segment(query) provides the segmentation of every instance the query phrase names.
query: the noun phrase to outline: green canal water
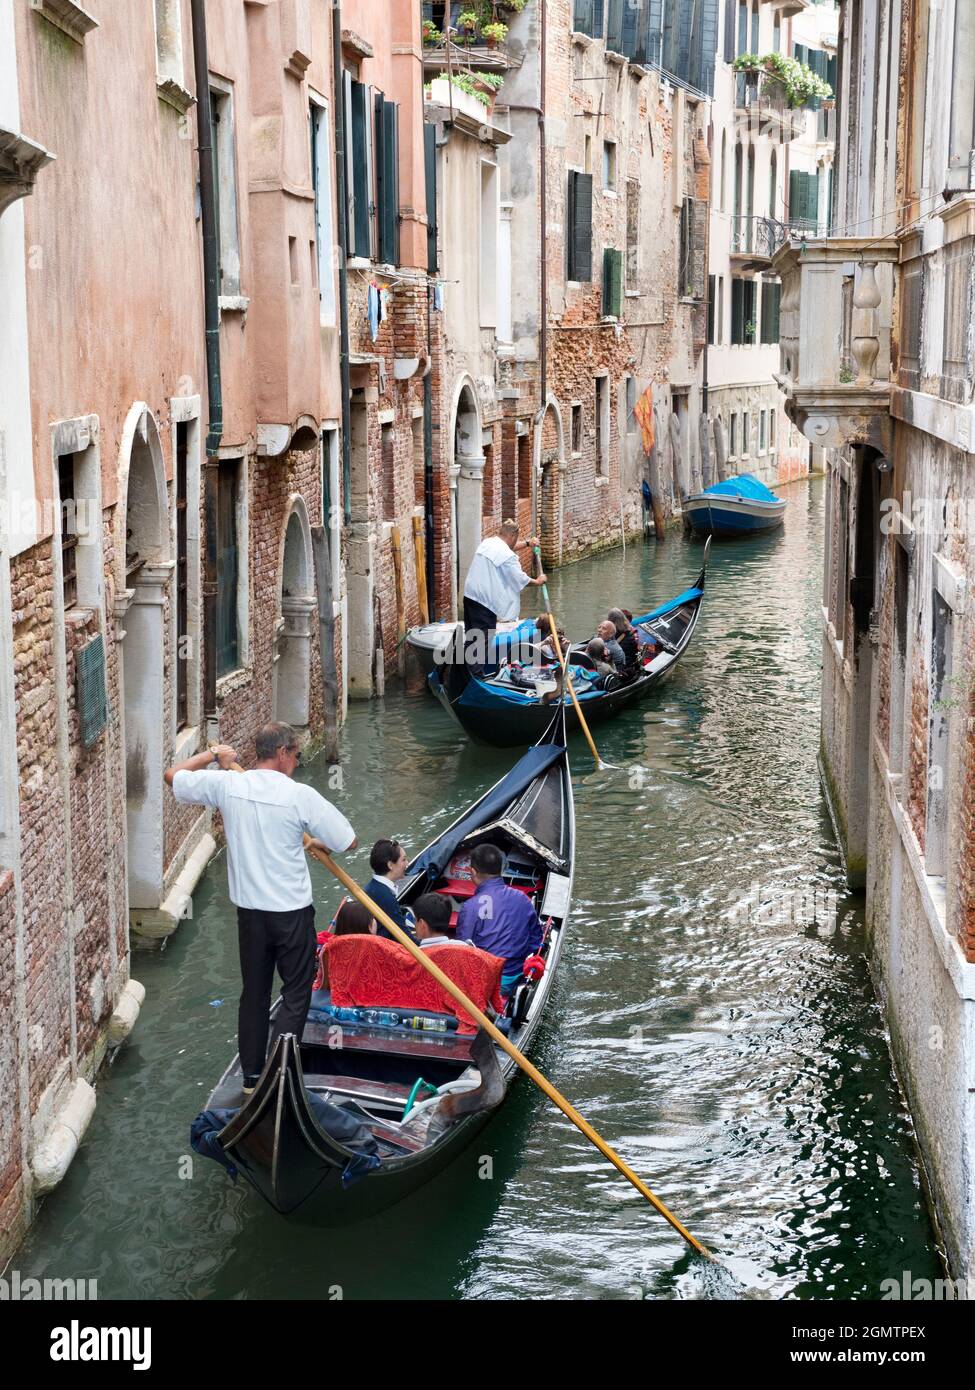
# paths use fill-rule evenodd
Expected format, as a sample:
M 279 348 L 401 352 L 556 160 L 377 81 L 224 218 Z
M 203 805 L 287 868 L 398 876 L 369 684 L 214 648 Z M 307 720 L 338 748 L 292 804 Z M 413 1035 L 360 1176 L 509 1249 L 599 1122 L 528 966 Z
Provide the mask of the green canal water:
M 573 741 L 578 830 L 575 898 L 563 972 L 535 1055 L 540 1067 L 747 1287 L 773 1298 L 878 1298 L 885 1278 L 940 1277 L 940 1264 L 920 1192 L 911 1125 L 892 1075 L 882 1017 L 870 988 L 860 902 L 847 896 L 817 773 L 823 493 L 816 482 L 791 488 L 785 530 L 778 537 L 714 547 L 702 623 L 674 679 L 647 703 L 598 731 L 602 754 L 623 771 L 594 775 L 583 741 Z M 239 966 L 222 856 L 211 865 L 195 897 L 194 912 L 161 955 L 136 955 L 132 969 L 148 992 L 136 1034 L 99 1081 L 97 1112 L 77 1158 L 14 1261 L 22 1275 L 95 1278 L 100 1298 L 695 1298 L 708 1292 L 699 1268 L 672 1231 L 525 1080 L 454 1167 L 406 1203 L 364 1225 L 322 1233 L 284 1222 L 207 1160 L 187 1164 L 189 1125 L 233 1049 Z M 364 844 L 391 833 L 416 850 L 504 771 L 516 754 L 470 745 L 431 698 L 397 689 L 383 701 L 353 707 L 342 736 L 343 790 L 328 790 L 327 768 L 311 766 L 302 774 L 342 804 Z M 701 546 L 670 535 L 664 545 L 631 546 L 553 575 L 551 602 L 571 632 L 587 631 L 612 603 L 645 609 L 683 589 L 699 568 Z M 336 894 L 317 872 L 316 901 L 329 913 Z M 357 853 L 353 868 L 366 878 L 366 855 Z

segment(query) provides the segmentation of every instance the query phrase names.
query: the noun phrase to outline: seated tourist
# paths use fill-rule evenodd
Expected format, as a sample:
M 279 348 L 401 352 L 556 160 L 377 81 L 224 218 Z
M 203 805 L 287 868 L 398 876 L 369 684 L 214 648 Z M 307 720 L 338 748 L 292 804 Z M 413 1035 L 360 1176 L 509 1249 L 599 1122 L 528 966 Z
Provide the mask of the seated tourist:
M 443 895 L 436 893 L 427 893 L 417 899 L 413 906 L 417 942 L 422 949 L 436 945 L 457 944 L 468 946 L 468 942 L 458 942 L 455 929 L 450 926 L 451 908 L 451 900 Z
M 332 930 L 335 935 L 354 934 L 377 934 L 378 929 L 376 921 L 368 909 L 356 900 L 346 899 L 340 905 L 335 918 Z
M 615 623 L 607 619 L 599 623 L 596 630 L 596 636 L 604 642 L 608 659 L 618 671 L 625 665 L 625 658 L 623 650 L 620 644 L 617 640 Z
M 408 862 L 406 852 L 399 842 L 393 839 L 382 838 L 376 841 L 370 853 L 370 866 L 374 875 L 364 887 L 366 892 L 373 900 L 392 920 L 412 937 L 412 926 L 398 900 L 395 886 L 404 877 Z M 392 934 L 380 923 L 378 927 L 379 936 L 391 938 Z
M 549 614 L 542 614 L 536 621 L 536 627 L 541 638 L 541 645 L 540 649 L 542 660 L 557 664 L 559 658 L 552 632 L 552 620 Z M 567 651 L 567 640 L 564 632 L 555 625 L 563 654 Z
M 524 959 L 537 950 L 542 940 L 542 928 L 538 916 L 527 895 L 504 883 L 502 879 L 503 857 L 500 850 L 492 844 L 480 844 L 471 853 L 471 864 L 477 892 L 460 907 L 457 928 L 457 937 L 504 959 L 501 982 L 502 993 L 509 993 L 521 976 Z
M 639 644 L 635 629 L 624 611 L 618 608 L 614 608 L 609 611 L 607 620 L 613 623 L 615 629 L 617 641 L 623 653 L 623 662 L 624 668 L 632 667 L 638 662 Z
M 615 667 L 608 658 L 608 654 L 605 643 L 602 638 L 594 637 L 587 645 L 586 652 L 593 662 L 596 674 L 602 676 L 609 676 L 615 674 Z

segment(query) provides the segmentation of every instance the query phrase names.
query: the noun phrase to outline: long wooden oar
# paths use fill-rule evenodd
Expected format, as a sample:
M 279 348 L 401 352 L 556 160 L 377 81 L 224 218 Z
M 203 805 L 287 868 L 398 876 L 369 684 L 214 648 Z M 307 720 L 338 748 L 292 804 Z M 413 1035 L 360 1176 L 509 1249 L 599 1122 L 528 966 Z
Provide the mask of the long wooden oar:
M 329 854 L 305 835 L 304 844 L 309 855 L 325 866 L 339 881 L 439 983 L 515 1062 L 583 1134 L 670 1224 L 698 1254 L 714 1259 L 713 1255 L 688 1231 L 629 1166 L 601 1137 L 584 1118 L 468 997 L 410 938 Z M 231 770 L 237 772 L 244 770 L 236 763 L 231 765 Z
M 568 667 L 567 654 L 563 655 L 557 631 L 557 627 L 550 605 L 547 584 L 542 584 L 543 599 L 558 659 L 582 730 L 588 743 L 598 770 L 619 770 L 601 759 L 580 706 Z M 540 568 L 541 558 L 539 547 L 535 547 L 534 552 Z

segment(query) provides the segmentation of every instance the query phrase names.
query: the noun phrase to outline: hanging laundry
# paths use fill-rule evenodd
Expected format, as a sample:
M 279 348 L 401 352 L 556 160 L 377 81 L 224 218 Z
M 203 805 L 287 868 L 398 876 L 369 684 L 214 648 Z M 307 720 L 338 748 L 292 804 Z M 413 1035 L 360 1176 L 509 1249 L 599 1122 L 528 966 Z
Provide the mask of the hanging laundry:
M 653 387 L 651 382 L 636 403 L 633 412 L 641 430 L 643 448 L 645 455 L 649 456 L 654 448 L 655 439 L 653 401 Z
M 375 285 L 371 284 L 368 286 L 367 307 L 371 339 L 374 343 L 378 337 L 381 309 L 380 295 Z

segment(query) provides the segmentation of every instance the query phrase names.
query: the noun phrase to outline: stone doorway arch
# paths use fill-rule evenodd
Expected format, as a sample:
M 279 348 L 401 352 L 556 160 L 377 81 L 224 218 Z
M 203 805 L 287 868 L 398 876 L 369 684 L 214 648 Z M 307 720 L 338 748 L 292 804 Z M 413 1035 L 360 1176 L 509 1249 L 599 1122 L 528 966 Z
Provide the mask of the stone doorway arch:
M 291 497 L 281 545 L 279 612 L 275 633 L 273 684 L 274 718 L 288 723 L 303 735 L 307 731 L 310 721 L 310 694 L 312 633 L 317 606 L 310 528 L 306 505 L 302 496 L 296 494 Z
M 535 431 L 536 529 L 541 541 L 542 559 L 545 566 L 561 564 L 563 531 L 564 477 L 566 471 L 565 444 L 562 417 L 557 401 L 549 395 L 543 416 Z
M 465 577 L 482 536 L 483 481 L 485 462 L 482 444 L 482 425 L 474 381 L 466 375 L 455 387 L 451 420 L 452 459 L 449 471 L 452 497 L 453 549 L 452 584 L 455 612 L 460 611 Z
M 167 759 L 166 720 L 167 680 L 171 699 L 175 674 L 167 676 L 168 626 L 165 620 L 172 579 L 165 466 L 157 422 L 145 402 L 136 402 L 127 415 L 121 439 L 114 532 L 116 595 L 116 616 L 121 629 L 120 682 L 126 797 L 126 864 L 130 914 L 158 907 L 164 895 L 163 772 Z

